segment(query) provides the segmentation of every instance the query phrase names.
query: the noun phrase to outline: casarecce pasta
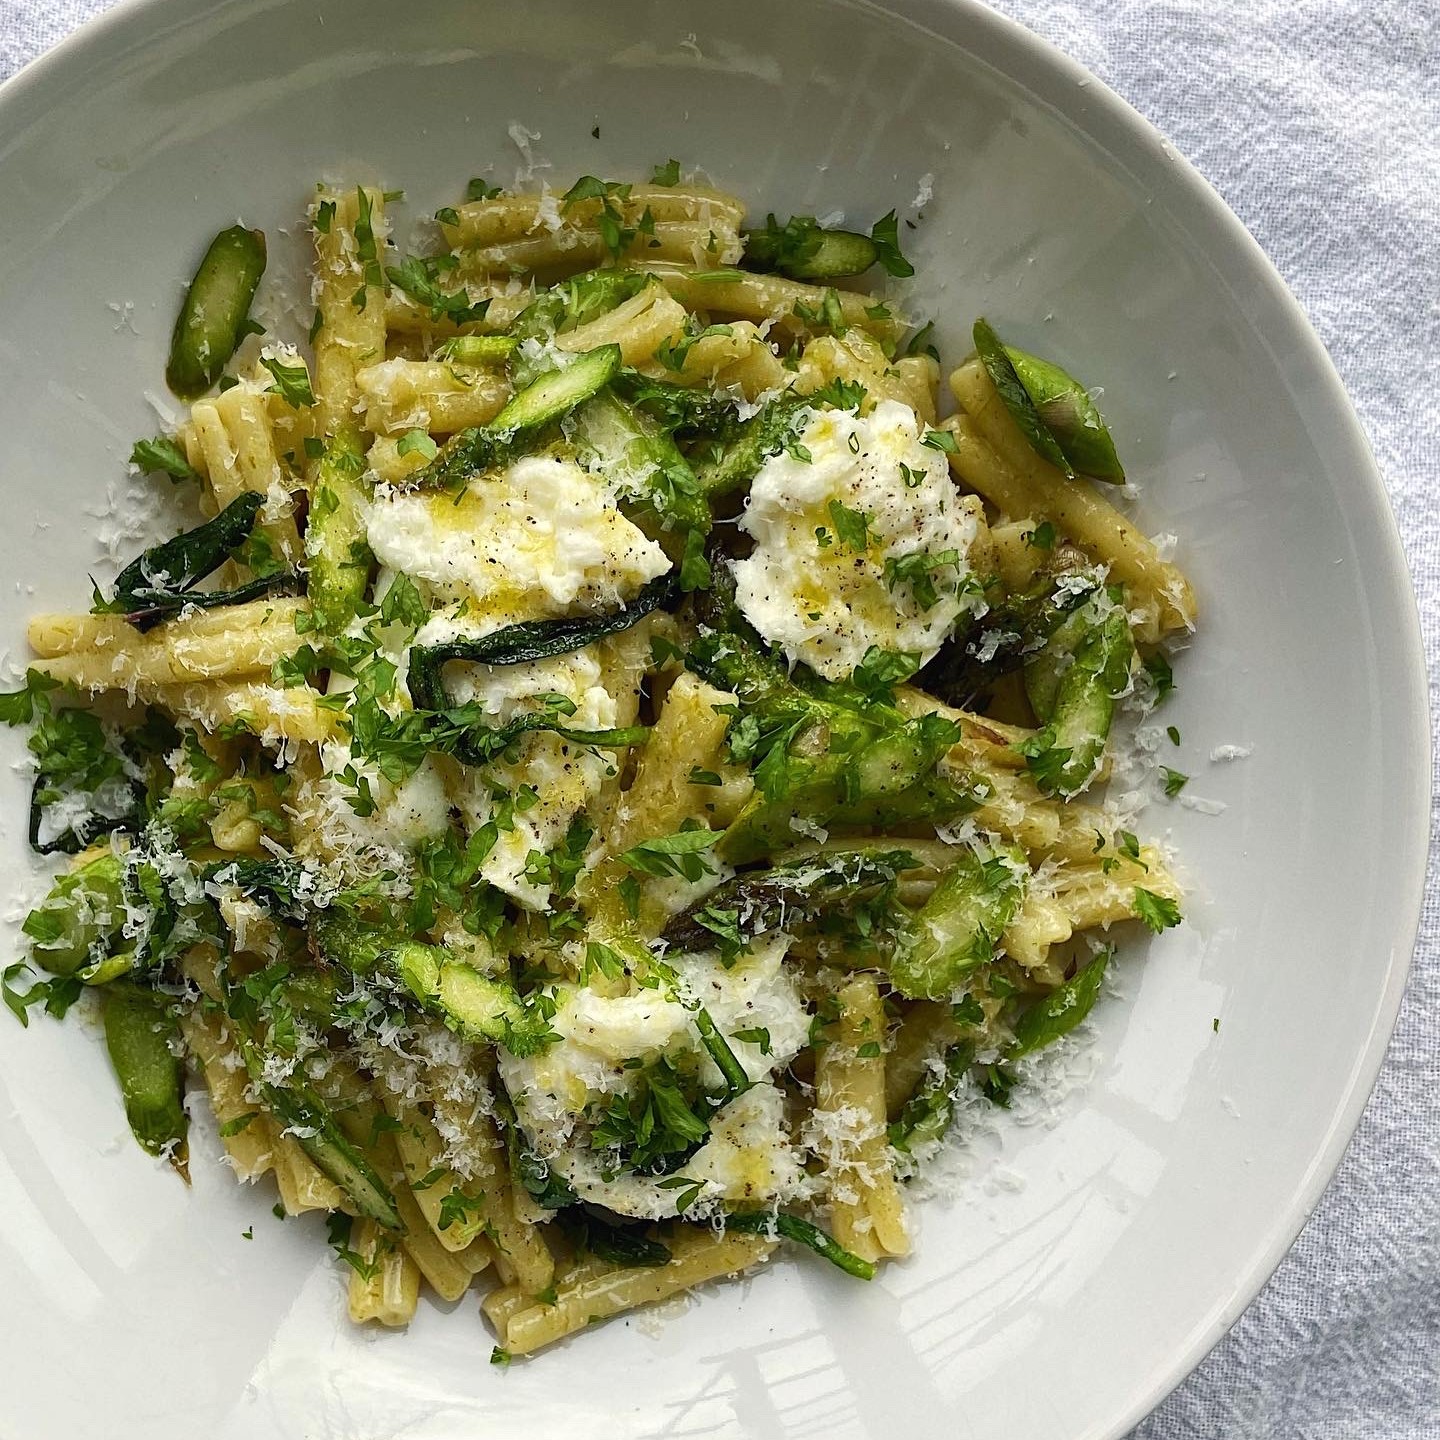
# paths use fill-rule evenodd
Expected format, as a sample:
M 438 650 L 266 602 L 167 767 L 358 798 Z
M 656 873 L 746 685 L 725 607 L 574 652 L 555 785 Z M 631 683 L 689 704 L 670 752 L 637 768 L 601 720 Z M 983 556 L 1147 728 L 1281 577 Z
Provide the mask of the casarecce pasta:
M 439 210 L 436 251 L 402 257 L 389 240 L 393 196 L 373 187 L 319 191 L 311 204 L 316 304 L 305 347 L 243 337 L 267 255 L 261 233 L 232 226 L 212 243 L 177 321 L 168 379 L 191 406 L 175 432 L 136 444 L 134 464 L 190 487 L 205 520 L 128 564 L 89 613 L 34 616 L 25 686 L 0 700 L 4 720 L 32 724 L 31 844 L 68 862 L 26 922 L 29 961 L 5 972 L 5 998 L 19 1018 L 94 998 L 136 1138 L 184 1174 L 189 1160 L 185 1084 L 202 1084 L 237 1179 L 275 1178 L 281 1215 L 327 1211 L 355 1320 L 403 1326 L 425 1287 L 451 1302 L 480 1282 L 498 1358 L 531 1353 L 603 1318 L 757 1266 L 788 1240 L 864 1279 L 913 1248 L 906 1183 L 940 1146 L 961 1093 L 1004 1097 L 1027 1056 L 1071 1032 L 1092 1008 L 1111 959 L 1111 924 L 1175 925 L 1180 894 L 1165 858 L 1106 796 L 1120 712 L 1146 713 L 1173 684 L 1161 643 L 1194 627 L 1195 598 L 1183 574 L 1103 493 L 1125 476 L 1091 396 L 1060 367 L 1002 343 L 984 320 L 942 396 L 938 353 L 862 275 L 909 275 L 893 211 L 866 235 L 802 218 L 749 227 L 743 200 L 683 179 L 672 161 L 643 186 L 583 177 L 565 193 L 505 194 L 473 181 L 465 202 Z

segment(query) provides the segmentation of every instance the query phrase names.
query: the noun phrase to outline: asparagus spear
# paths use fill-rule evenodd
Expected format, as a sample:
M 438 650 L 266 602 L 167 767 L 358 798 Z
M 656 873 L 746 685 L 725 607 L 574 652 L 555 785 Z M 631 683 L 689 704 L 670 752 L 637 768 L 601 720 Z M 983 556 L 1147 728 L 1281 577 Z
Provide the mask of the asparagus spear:
M 889 1128 L 889 1141 L 894 1148 L 908 1154 L 915 1149 L 943 1138 L 953 1118 L 955 1092 L 975 1058 L 975 1046 L 969 1042 L 961 1042 L 946 1048 L 940 1070 L 929 1074 L 905 1104 L 898 1118 Z
M 582 451 L 598 459 L 608 478 L 621 484 L 626 497 L 624 507 L 629 518 L 679 562 L 681 589 L 702 589 L 710 580 L 710 568 L 702 553 L 712 516 L 692 468 L 664 428 L 643 416 L 611 391 L 602 391 L 575 412 L 572 437 Z
M 148 988 L 126 981 L 115 981 L 103 990 L 103 1022 L 107 1049 L 120 1085 L 128 1123 L 139 1144 L 152 1155 L 165 1155 L 180 1174 L 188 1180 L 186 1164 L 187 1117 L 183 1107 L 183 1071 L 178 1028 L 169 999 Z
M 563 369 L 540 372 L 486 425 L 464 429 L 446 441 L 434 459 L 414 477 L 413 484 L 459 489 L 477 473 L 504 463 L 535 447 L 544 429 L 602 391 L 619 373 L 621 353 L 618 345 L 603 345 L 581 355 Z
M 1125 477 L 1111 436 L 1088 391 L 1058 365 L 1001 343 L 993 328 L 983 318 L 975 322 L 974 337 L 977 352 L 1007 411 L 1036 452 L 1072 479 L 1079 473 L 1110 483 L 1123 483 Z
M 784 393 L 771 400 L 751 418 L 737 426 L 733 435 L 713 452 L 698 468 L 697 477 L 703 493 L 711 503 L 746 487 L 769 457 L 779 452 L 793 438 L 796 416 L 810 404 L 805 397 Z
M 1006 1056 L 1010 1059 L 1019 1058 L 1049 1045 L 1079 1025 L 1091 1011 L 1098 995 L 1112 952 L 1104 948 L 1070 979 L 1032 1004 L 1020 1017 L 1013 1028 L 1014 1040 Z
M 925 903 L 899 935 L 889 966 L 890 981 L 897 991 L 910 998 L 947 999 L 968 972 L 993 960 L 996 942 L 1020 906 L 1029 872 L 1023 852 L 1016 847 L 1002 847 L 986 857 L 966 846 Z
M 1003 597 L 965 631 L 947 642 L 917 677 L 917 683 L 940 700 L 966 709 L 987 693 L 998 679 L 1022 666 L 1028 656 L 1040 649 L 1064 620 L 1094 592 L 1069 577 L 1058 579 L 1047 576 L 1026 590 Z M 984 661 L 978 658 L 977 636 L 987 639 Z
M 1093 1008 L 1112 952 L 1106 949 L 1059 987 L 1032 1003 L 1020 1016 L 1013 1028 L 1013 1040 L 1003 1054 L 1003 1061 L 1015 1060 L 1048 1046 L 1078 1026 Z M 955 1093 L 975 1059 L 976 1045 L 967 1039 L 946 1048 L 939 1071 L 929 1074 L 905 1105 L 896 1121 L 889 1127 L 889 1141 L 894 1148 L 908 1154 L 943 1137 L 953 1120 Z
M 312 943 L 320 956 L 328 962 L 362 975 L 383 969 L 399 981 L 416 1001 L 466 1038 L 502 1044 L 517 1055 L 534 1054 L 553 1037 L 543 1018 L 527 1009 L 512 986 L 484 975 L 468 964 L 451 958 L 445 948 L 415 941 L 349 915 L 333 905 L 315 915 L 311 928 Z
M 561 281 L 541 293 L 516 318 L 510 332 L 517 346 L 511 361 L 511 377 L 517 387 L 527 386 L 553 364 L 552 360 L 527 355 L 526 341 L 540 342 L 542 346 L 556 335 L 575 328 L 608 312 L 640 292 L 650 283 L 650 277 L 642 271 L 605 268 L 583 273 Z
M 311 475 L 311 499 L 305 538 L 307 562 L 307 589 L 317 627 L 325 634 L 339 634 L 353 617 L 363 599 L 373 559 L 366 540 L 362 509 L 366 499 L 362 476 L 366 467 L 357 432 L 351 431 L 329 437 Z
M 875 1264 L 848 1251 L 823 1229 L 800 1217 L 784 1213 L 774 1214 L 764 1211 L 740 1211 L 725 1216 L 725 1229 L 754 1234 L 775 1234 L 805 1246 L 854 1277 L 865 1280 L 873 1279 L 878 1270 Z
M 682 949 L 706 948 L 717 944 L 717 935 L 734 933 L 744 939 L 826 914 L 848 911 L 883 894 L 899 872 L 918 864 L 906 850 L 858 847 L 819 853 L 734 877 L 670 921 L 662 936 L 670 946 Z
M 195 400 L 215 383 L 246 332 L 249 309 L 267 261 L 264 233 L 237 225 L 220 232 L 210 244 L 191 283 L 176 320 L 165 378 L 171 390 L 182 400 Z
M 1027 767 L 1042 790 L 1069 798 L 1086 788 L 1100 767 L 1113 718 L 1116 699 L 1128 689 L 1136 651 L 1120 593 L 1112 589 L 1069 616 L 1025 666 L 1025 683 L 1031 704 L 1045 728 L 1024 743 Z
M 59 876 L 43 903 L 29 913 L 21 928 L 31 942 L 31 957 L 50 974 L 85 977 L 104 962 L 124 922 L 126 911 L 122 885 L 122 866 L 119 856 L 107 852 L 77 869 Z

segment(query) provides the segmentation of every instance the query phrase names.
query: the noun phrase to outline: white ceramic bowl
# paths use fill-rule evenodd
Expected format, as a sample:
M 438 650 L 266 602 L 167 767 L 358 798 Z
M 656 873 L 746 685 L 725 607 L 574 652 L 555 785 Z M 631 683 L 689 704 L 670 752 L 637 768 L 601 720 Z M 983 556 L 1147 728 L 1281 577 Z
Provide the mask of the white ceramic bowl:
M 818 1264 L 779 1264 L 749 1285 L 718 1291 L 656 1336 L 620 1322 L 507 1374 L 494 1369 L 473 1300 L 449 1315 L 427 1303 L 406 1336 L 350 1331 L 320 1225 L 273 1221 L 268 1191 L 236 1188 L 202 1135 L 190 1193 L 128 1143 L 102 1051 L 72 1025 L 6 1030 L 0 1069 L 0 1264 L 5 1350 L 2 1430 L 30 1440 L 480 1437 L 907 1435 L 1052 1440 L 1118 1436 L 1193 1365 L 1253 1295 L 1305 1220 L 1360 1114 L 1395 1014 L 1417 920 L 1425 853 L 1428 745 L 1420 640 L 1399 542 L 1363 438 L 1319 343 L 1260 251 L 1211 192 L 1146 124 L 1089 76 L 1029 35 L 968 0 L 909 0 L 895 10 L 838 0 L 502 4 L 489 0 L 155 0 L 121 5 L 0 93 L 0 471 L 5 489 L 3 638 L 18 647 L 27 610 L 84 606 L 104 507 L 133 438 L 150 432 L 177 290 L 209 235 L 238 215 L 270 231 L 278 269 L 298 272 L 303 246 L 285 238 L 317 176 L 357 176 L 407 188 L 417 216 L 452 200 L 471 173 L 511 180 L 521 158 L 506 129 L 519 121 L 554 174 L 642 175 L 672 154 L 767 208 L 872 217 L 934 186 L 909 245 L 920 271 L 913 293 L 956 360 L 977 312 L 1105 387 L 1105 403 L 1152 529 L 1174 530 L 1205 609 L 1170 715 L 1184 735 L 1174 762 L 1224 814 L 1158 807 L 1195 884 L 1186 927 L 1123 962 L 1125 992 L 1098 1013 L 1097 1074 L 1054 1125 L 1016 1129 L 956 1206 L 926 1210 L 918 1256 L 865 1289 Z M 5 860 L 14 900 L 27 897 L 20 776 L 4 782 Z M 1221 745 L 1254 747 L 1248 760 L 1210 764 Z

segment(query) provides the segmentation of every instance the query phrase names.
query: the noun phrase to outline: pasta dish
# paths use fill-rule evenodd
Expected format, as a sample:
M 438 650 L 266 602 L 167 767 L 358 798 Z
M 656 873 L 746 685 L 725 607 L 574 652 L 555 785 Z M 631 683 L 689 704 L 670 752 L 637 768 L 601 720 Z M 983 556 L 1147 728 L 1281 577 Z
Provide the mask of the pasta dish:
M 237 224 L 210 243 L 175 322 L 166 382 L 189 407 L 174 431 L 137 442 L 131 462 L 176 502 L 174 534 L 128 562 L 85 613 L 34 615 L 25 682 L 0 699 L 0 719 L 30 728 L 30 845 L 61 865 L 24 923 L 27 954 L 4 972 L 4 1000 L 19 1019 L 95 1006 L 135 1139 L 188 1179 L 187 1087 L 204 1090 L 231 1168 L 245 1182 L 273 1174 L 280 1217 L 325 1211 L 355 1320 L 404 1325 L 424 1285 L 451 1302 L 479 1284 L 498 1362 L 533 1352 L 598 1320 L 758 1266 L 783 1244 L 812 1251 L 863 1281 L 912 1247 L 909 1183 L 941 1149 L 962 1095 L 1005 1105 L 1036 1053 L 1074 1031 L 1100 996 L 1116 937 L 1178 924 L 1180 893 L 1162 850 L 1127 828 L 1144 792 L 1178 793 L 1186 778 L 1128 740 L 1175 683 L 1163 643 L 1194 628 L 1195 600 L 1182 572 L 1109 500 L 1126 477 L 1093 395 L 1062 366 L 1005 343 L 983 318 L 945 384 L 930 324 L 915 328 L 888 282 L 911 274 L 894 211 L 863 231 L 798 216 L 753 223 L 739 199 L 685 179 L 672 160 L 643 185 L 583 176 L 565 192 L 507 193 L 473 180 L 464 202 L 439 210 L 427 252 L 401 254 L 387 219 L 404 197 L 361 184 L 313 196 L 314 317 L 304 344 L 285 344 L 254 319 L 267 237 Z

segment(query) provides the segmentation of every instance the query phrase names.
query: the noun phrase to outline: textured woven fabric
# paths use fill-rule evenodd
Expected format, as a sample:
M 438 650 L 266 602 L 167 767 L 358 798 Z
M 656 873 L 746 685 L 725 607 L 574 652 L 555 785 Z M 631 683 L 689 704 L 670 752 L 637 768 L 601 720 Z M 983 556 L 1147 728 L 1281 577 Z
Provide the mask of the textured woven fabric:
M 1151 119 L 1210 180 L 1262 245 L 1313 320 L 1367 429 L 1397 514 L 1417 587 L 1432 677 L 1440 640 L 1440 128 L 1440 0 L 991 0 L 995 6 L 1077 58 Z M 1304 1232 L 1265 1290 L 1206 1362 L 1135 1433 L 1133 1440 L 1415 1440 L 1440 1436 L 1440 904 L 1432 886 L 1408 992 L 1382 1074 L 1344 1163 Z
M 998 9 L 1029 26 L 1081 61 L 1146 114 L 1193 160 L 1257 237 L 1316 323 L 1369 433 L 1400 522 L 1417 586 L 1428 654 L 1440 653 L 1440 286 L 1440 0 L 993 0 Z M 1431 892 L 1409 990 L 1379 1083 L 1343 1165 L 1304 1233 L 1265 1290 L 1208 1360 L 1134 1434 L 1144 1440 L 1440 1440 L 1440 898 Z M 0 0 L 0 75 L 8 75 L 107 4 L 107 0 Z

